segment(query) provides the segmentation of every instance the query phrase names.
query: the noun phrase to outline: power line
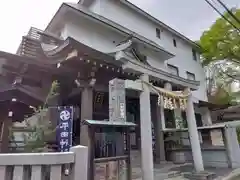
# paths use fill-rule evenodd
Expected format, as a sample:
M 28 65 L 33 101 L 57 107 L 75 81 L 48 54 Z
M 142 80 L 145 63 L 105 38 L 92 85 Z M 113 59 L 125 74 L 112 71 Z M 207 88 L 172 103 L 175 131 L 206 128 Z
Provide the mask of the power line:
M 229 9 L 221 0 L 217 0 L 224 8 L 230 15 L 231 16 L 239 23 L 240 26 L 240 20 L 233 14 L 231 10 L 229 10 Z
M 240 33 L 240 29 L 236 26 L 227 18 L 212 4 L 209 0 L 205 0 L 205 2 L 207 2 L 220 16 L 230 24 Z

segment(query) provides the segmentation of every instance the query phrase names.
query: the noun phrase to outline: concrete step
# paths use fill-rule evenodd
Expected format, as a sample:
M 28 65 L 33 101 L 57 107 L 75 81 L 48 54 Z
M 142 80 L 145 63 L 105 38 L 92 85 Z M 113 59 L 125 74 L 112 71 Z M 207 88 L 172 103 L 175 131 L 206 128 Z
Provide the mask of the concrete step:
M 164 173 L 154 174 L 154 180 L 157 180 L 170 179 L 181 176 L 181 172 L 177 171 L 170 171 L 172 172 Z
M 171 171 L 173 172 L 163 173 L 155 173 L 154 176 L 154 180 L 157 180 L 170 179 L 178 177 L 182 177 L 181 174 L 181 172 L 175 171 Z M 138 175 L 136 176 L 133 175 L 132 178 L 134 180 L 140 180 L 142 179 L 141 176 Z

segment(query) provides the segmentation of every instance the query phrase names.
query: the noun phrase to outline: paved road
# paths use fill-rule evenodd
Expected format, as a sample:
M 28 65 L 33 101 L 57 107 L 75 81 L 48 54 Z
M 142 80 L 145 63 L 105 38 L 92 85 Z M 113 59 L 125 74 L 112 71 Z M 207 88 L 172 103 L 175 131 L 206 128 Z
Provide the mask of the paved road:
M 180 180 L 187 180 L 181 176 L 181 173 L 188 172 L 193 172 L 194 170 L 192 164 L 177 165 L 170 163 L 166 163 L 168 164 L 155 165 L 154 168 L 154 172 L 155 180 L 163 179 Z M 139 152 L 131 152 L 132 158 L 132 165 L 133 169 L 132 170 L 132 178 L 135 180 L 141 180 L 141 161 Z M 217 179 L 215 180 L 226 180 L 223 178 L 230 174 L 234 170 L 227 168 L 207 168 L 206 171 L 212 172 L 216 173 L 217 177 Z M 240 180 L 240 178 L 238 179 L 233 179 L 236 180 Z M 170 174 L 171 178 L 168 178 Z M 238 173 L 240 171 L 239 169 Z
M 193 172 L 194 169 L 192 165 L 189 164 L 181 165 L 167 164 L 169 165 L 156 165 L 154 171 L 155 180 L 163 179 L 174 180 L 187 180 L 187 179 L 182 177 L 181 174 L 181 173 L 188 172 Z M 226 168 L 207 168 L 206 170 L 210 172 L 214 172 L 217 176 L 216 180 L 222 180 L 228 175 L 232 172 L 232 169 Z M 133 179 L 136 180 L 141 180 L 141 168 L 139 167 L 135 168 L 133 168 Z M 233 179 L 236 180 L 240 180 L 240 178 L 236 178 L 238 179 Z

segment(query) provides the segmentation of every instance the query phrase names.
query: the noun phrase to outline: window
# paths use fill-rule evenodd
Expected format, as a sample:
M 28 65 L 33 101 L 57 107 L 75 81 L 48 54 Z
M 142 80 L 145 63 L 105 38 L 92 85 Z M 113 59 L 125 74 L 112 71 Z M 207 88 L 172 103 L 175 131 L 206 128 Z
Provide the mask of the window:
M 170 73 L 175 75 L 179 76 L 179 72 L 178 68 L 172 65 L 168 64 L 167 66 Z
M 161 30 L 157 28 L 156 29 L 156 34 L 157 38 L 159 38 L 160 40 L 161 36 Z
M 197 61 L 197 54 L 195 50 L 193 48 L 192 51 L 193 60 Z
M 195 113 L 195 117 L 197 125 L 197 127 L 202 127 L 203 125 L 202 118 L 201 114 L 197 113 Z
M 197 113 L 195 113 L 195 116 L 197 127 L 202 127 L 203 125 L 202 121 L 202 117 L 201 114 Z M 186 128 L 188 128 L 187 119 L 186 112 L 184 111 L 182 111 L 182 117 L 185 129 Z
M 175 119 L 174 110 L 166 109 L 164 109 L 164 113 L 166 125 L 166 128 L 176 128 Z
M 195 74 L 188 72 L 187 73 L 187 79 L 192 80 L 197 80 L 195 78 Z
M 212 146 L 211 134 L 209 130 L 203 129 L 205 130 L 201 130 L 202 142 L 202 144 L 207 146 L 211 145 Z
M 173 43 L 174 47 L 177 47 L 177 44 L 176 39 L 173 39 Z

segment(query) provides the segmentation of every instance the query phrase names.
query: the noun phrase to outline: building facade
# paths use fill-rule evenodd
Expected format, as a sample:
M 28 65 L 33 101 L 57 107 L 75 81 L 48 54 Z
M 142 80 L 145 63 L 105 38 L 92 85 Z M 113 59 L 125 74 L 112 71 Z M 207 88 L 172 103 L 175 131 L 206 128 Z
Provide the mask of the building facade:
M 193 93 L 197 99 L 206 101 L 207 99 L 205 92 L 205 76 L 200 61 L 199 51 L 199 47 L 193 42 L 178 32 L 174 30 L 170 27 L 151 16 L 126 0 L 116 1 L 100 0 L 98 1 L 94 1 L 85 6 L 89 8 L 89 10 L 109 19 L 127 28 L 132 31 L 141 35 L 154 42 L 168 51 L 174 54 L 174 57 L 164 62 L 164 64 L 153 64 L 162 60 L 158 57 L 148 57 L 148 59 L 154 61 L 152 64 L 157 67 L 162 68 L 168 71 L 172 70 L 171 65 L 176 67 L 173 71 L 179 75 L 180 77 L 193 79 L 193 78 L 200 82 L 199 90 Z M 80 2 L 84 4 L 84 1 Z M 168 64 L 171 66 L 168 68 Z M 179 70 L 174 70 L 177 68 Z
M 59 9 L 47 27 L 45 31 L 55 35 L 64 39 L 71 37 L 86 46 L 103 53 L 108 54 L 113 57 L 116 55 L 114 52 L 117 46 L 129 38 L 133 38 L 133 41 L 135 48 L 149 66 L 156 68 L 164 73 L 168 73 L 188 81 L 189 80 L 196 83 L 193 93 L 194 99 L 196 103 L 208 101 L 206 91 L 206 80 L 204 70 L 200 61 L 200 48 L 197 44 L 178 32 L 148 14 L 127 1 L 123 0 L 119 1 L 99 0 L 95 0 L 93 1 L 81 1 L 77 4 L 68 4 L 64 3 Z M 202 124 L 211 124 L 210 114 L 208 108 L 203 107 L 199 109 L 196 105 L 196 112 L 201 115 Z M 170 88 L 174 90 L 181 90 L 183 84 L 176 84 L 172 83 Z M 152 77 L 152 82 L 159 83 L 159 82 Z M 161 85 L 160 86 L 164 87 L 164 83 L 160 82 Z M 172 81 L 169 79 L 163 79 L 166 81 Z
M 20 77 L 28 72 L 35 82 L 42 82 L 36 86 L 31 85 L 32 89 L 48 91 L 52 81 L 57 79 L 60 83 L 60 89 L 59 98 L 53 106 L 74 105 L 79 111 L 74 123 L 74 140 L 76 144 L 88 145 L 87 129 L 80 125 L 82 120 L 89 119 L 105 120 L 109 118 L 108 84 L 110 80 L 117 78 L 127 80 L 142 80 L 169 91 L 178 91 L 191 90 L 193 96 L 190 100 L 194 102 L 194 110 L 189 103 L 190 114 L 179 109 L 169 110 L 157 105 L 158 97 L 149 91 L 140 93 L 135 91 L 139 86 L 133 88 L 126 93 L 127 99 L 127 120 L 138 124 L 137 128 L 132 129 L 132 148 L 146 151 L 141 156 L 152 165 L 152 160 L 161 161 L 172 160 L 165 146 L 165 136 L 169 129 L 178 129 L 177 118 L 185 120 L 191 118 L 197 120 L 197 126 L 212 124 L 207 102 L 204 70 L 201 65 L 199 57 L 200 47 L 187 38 L 143 11 L 127 1 L 93 0 L 82 0 L 77 4 L 63 3 L 44 31 L 36 30 L 23 37 L 23 41 L 17 53 L 23 57 L 32 57 L 28 61 L 24 61 L 21 65 L 28 64 L 27 68 L 19 66 L 16 70 Z M 197 148 L 197 160 L 201 159 L 201 153 L 198 141 L 197 128 L 194 135 Z M 143 171 L 148 172 L 152 171 L 152 167 L 145 167 Z M 142 143 L 148 143 L 151 147 L 143 147 Z M 183 144 L 187 146 L 192 144 L 183 140 Z M 148 114 L 142 113 L 145 107 Z M 149 104 L 142 104 L 150 100 Z M 41 67 L 37 72 L 36 67 Z M 180 136 L 186 136 L 183 132 Z M 141 120 L 145 117 L 146 121 Z M 192 126 L 196 126 L 193 122 Z

